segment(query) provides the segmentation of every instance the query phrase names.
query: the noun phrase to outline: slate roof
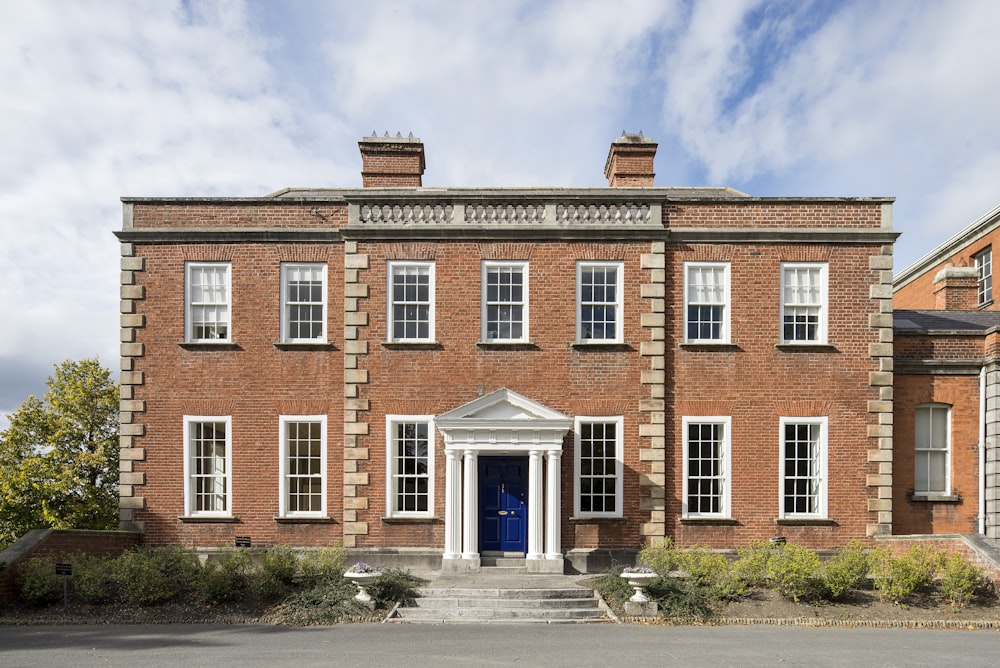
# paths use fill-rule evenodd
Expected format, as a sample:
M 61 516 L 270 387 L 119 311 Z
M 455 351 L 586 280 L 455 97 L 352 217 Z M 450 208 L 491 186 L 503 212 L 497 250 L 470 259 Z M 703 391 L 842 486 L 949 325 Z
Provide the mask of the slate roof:
M 894 329 L 898 332 L 928 332 L 963 331 L 983 333 L 992 328 L 1000 326 L 1000 311 L 933 310 L 896 310 L 894 314 Z

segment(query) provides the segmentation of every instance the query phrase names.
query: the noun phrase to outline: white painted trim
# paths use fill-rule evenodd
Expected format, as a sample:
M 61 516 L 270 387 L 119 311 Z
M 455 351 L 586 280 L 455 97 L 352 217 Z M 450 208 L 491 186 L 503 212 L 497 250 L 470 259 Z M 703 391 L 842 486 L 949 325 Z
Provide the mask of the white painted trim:
M 434 415 L 404 415 L 392 414 L 385 416 L 386 458 L 386 469 L 385 480 L 386 486 L 385 511 L 386 517 L 433 517 L 435 509 L 435 483 L 436 473 L 434 464 L 435 446 Z M 427 428 L 428 450 L 428 506 L 426 511 L 395 511 L 395 455 L 393 450 L 394 440 L 394 426 L 401 423 L 417 423 L 426 424 Z
M 828 417 L 780 417 L 779 422 L 779 446 L 778 459 L 779 473 L 778 496 L 778 517 L 784 519 L 808 518 L 813 519 L 828 519 L 828 493 L 829 487 L 828 474 L 829 440 Z M 819 509 L 813 513 L 785 513 L 784 506 L 785 456 L 784 452 L 785 440 L 785 426 L 789 424 L 816 424 L 820 426 L 819 444 L 820 448 L 820 474 Z
M 620 416 L 577 416 L 574 421 L 574 516 L 592 518 L 617 518 L 623 516 L 623 454 L 624 440 L 623 436 L 624 418 Z M 607 424 L 614 424 L 616 428 L 615 449 L 615 462 L 616 472 L 615 487 L 616 509 L 612 512 L 606 512 L 582 511 L 580 506 L 581 490 L 581 427 L 585 424 Z
M 689 518 L 728 518 L 732 516 L 731 499 L 732 477 L 731 473 L 732 467 L 731 438 L 732 420 L 731 416 L 683 416 L 682 421 L 682 442 L 683 446 L 682 469 L 682 517 Z M 722 492 L 719 513 L 690 512 L 688 507 L 689 461 L 689 436 L 688 427 L 693 424 L 718 424 L 723 426 L 722 446 Z
M 829 267 L 827 262 L 782 262 L 780 268 L 779 317 L 779 340 L 786 345 L 814 345 L 827 343 L 829 311 Z M 786 275 L 787 269 L 820 269 L 820 299 L 817 338 L 813 340 L 789 340 L 784 338 L 784 326 Z
M 279 462 L 279 509 L 278 516 L 285 518 L 305 518 L 326 517 L 328 505 L 327 492 L 328 483 L 327 474 L 327 415 L 280 415 L 278 440 L 279 448 L 278 456 Z M 287 483 L 288 457 L 287 426 L 291 423 L 320 423 L 320 466 L 321 488 L 321 511 L 288 511 L 288 488 Z
M 392 342 L 435 342 L 436 283 L 434 261 L 406 261 L 392 260 L 387 262 L 386 285 L 386 340 Z M 395 338 L 394 334 L 393 299 L 393 273 L 395 268 L 408 267 L 426 268 L 429 279 L 428 283 L 429 297 L 428 322 L 428 336 L 424 338 Z
M 183 436 L 184 516 L 191 517 L 233 517 L 232 498 L 232 444 L 233 440 L 231 416 L 197 416 L 183 415 Z M 193 455 L 192 451 L 191 430 L 196 423 L 223 422 L 226 426 L 225 485 L 225 511 L 195 511 L 194 506 L 194 488 L 191 483 Z
M 233 341 L 233 308 L 232 263 L 228 261 L 210 262 L 185 262 L 184 291 L 184 319 L 185 323 L 184 340 L 189 343 L 228 343 Z M 192 270 L 198 268 L 225 268 L 226 292 L 225 300 L 226 306 L 226 327 L 227 337 L 223 339 L 199 339 L 193 337 L 192 298 Z
M 730 284 L 731 262 L 699 262 L 683 262 L 683 306 L 684 328 L 683 336 L 686 343 L 730 343 L 730 326 L 732 305 Z M 717 339 L 692 339 L 688 338 L 689 323 L 688 318 L 690 288 L 689 270 L 701 268 L 722 268 L 724 288 L 723 317 L 721 336 Z
M 576 261 L 576 331 L 575 342 L 579 344 L 606 344 L 623 343 L 623 333 L 624 305 L 623 285 L 624 263 L 620 261 Z M 582 335 L 582 275 L 584 268 L 612 268 L 616 269 L 615 332 L 614 338 L 609 339 L 585 339 Z
M 483 260 L 481 264 L 481 309 L 480 314 L 481 326 L 480 341 L 487 342 L 509 343 L 514 342 L 526 342 L 530 340 L 529 327 L 530 318 L 529 313 L 529 265 L 528 261 L 508 260 Z M 515 338 L 488 337 L 487 320 L 487 277 L 490 269 L 515 268 L 521 270 L 522 282 L 522 299 L 519 303 L 522 308 L 522 336 Z M 519 302 L 507 302 L 512 305 Z
M 327 262 L 282 262 L 280 268 L 280 340 L 284 343 L 326 343 L 328 334 L 328 276 Z M 320 338 L 291 338 L 289 331 L 290 324 L 288 314 L 287 291 L 288 280 L 287 273 L 290 268 L 320 268 L 322 285 L 321 292 L 322 320 L 322 328 Z

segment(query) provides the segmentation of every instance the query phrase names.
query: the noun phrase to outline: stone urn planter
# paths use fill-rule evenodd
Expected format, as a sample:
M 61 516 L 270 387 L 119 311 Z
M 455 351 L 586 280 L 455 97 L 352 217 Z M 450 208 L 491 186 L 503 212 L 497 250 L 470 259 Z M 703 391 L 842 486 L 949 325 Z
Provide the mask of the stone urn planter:
M 358 589 L 358 594 L 354 597 L 357 601 L 370 604 L 372 600 L 366 588 L 370 585 L 383 574 L 367 564 L 361 562 L 354 565 L 344 573 L 345 577 L 354 582 Z
M 645 592 L 645 588 L 654 580 L 658 578 L 657 573 L 650 571 L 629 571 L 627 569 L 620 574 L 622 578 L 626 579 L 627 583 L 634 588 L 635 592 L 630 601 L 636 603 L 648 603 L 649 599 Z

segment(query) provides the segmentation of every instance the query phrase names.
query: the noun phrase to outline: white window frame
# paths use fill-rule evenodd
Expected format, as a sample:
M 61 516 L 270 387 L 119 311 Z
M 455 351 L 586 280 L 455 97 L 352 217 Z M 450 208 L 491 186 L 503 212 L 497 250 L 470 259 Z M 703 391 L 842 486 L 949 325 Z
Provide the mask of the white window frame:
M 978 274 L 977 283 L 977 302 L 980 307 L 987 304 L 993 300 L 992 291 L 992 247 L 988 246 L 974 255 L 975 266 Z
M 690 343 L 728 343 L 730 339 L 730 262 L 685 262 L 683 266 L 684 276 L 684 341 Z M 692 306 L 716 306 L 722 308 L 719 337 L 713 338 L 705 338 L 697 337 L 693 338 L 689 337 L 690 317 L 689 309 Z M 692 291 L 693 283 L 692 274 L 699 270 L 710 269 L 714 271 L 722 270 L 722 285 L 723 295 L 721 301 L 695 301 L 692 297 Z
M 185 262 L 185 341 L 191 343 L 232 343 L 232 267 L 231 262 Z M 225 302 L 195 302 L 193 298 L 194 285 L 193 280 L 193 274 L 197 269 L 225 269 Z M 225 319 L 217 321 L 224 324 L 226 328 L 226 338 L 195 338 L 194 310 L 200 306 L 209 307 L 225 307 Z
M 325 343 L 327 339 L 327 304 L 328 300 L 327 285 L 327 263 L 286 262 L 281 264 L 281 342 L 286 343 Z M 304 301 L 290 301 L 288 293 L 289 283 L 289 272 L 296 269 L 320 270 L 321 293 L 320 302 Z M 292 321 L 290 313 L 293 307 L 299 305 L 318 305 L 321 309 L 321 331 L 318 337 L 304 338 L 291 336 L 291 329 Z
M 780 337 L 783 344 L 792 345 L 812 345 L 825 344 L 827 340 L 828 296 L 828 263 L 822 262 L 790 262 L 781 264 L 780 293 L 781 308 L 780 327 Z M 792 303 L 786 300 L 786 289 L 788 285 L 788 272 L 801 270 L 819 271 L 819 288 L 820 294 L 818 303 Z M 816 337 L 812 339 L 791 339 L 785 338 L 785 317 L 787 311 L 797 307 L 818 309 Z
M 927 403 L 916 406 L 914 420 L 914 496 L 920 497 L 927 496 L 946 496 L 951 494 L 951 432 L 952 406 L 941 403 Z M 932 426 L 924 441 L 929 445 L 921 447 L 922 438 L 919 427 L 920 423 L 917 414 L 922 410 L 929 410 L 930 424 L 933 425 L 934 415 L 937 411 L 944 411 L 945 429 L 945 441 L 942 447 L 932 447 L 933 435 L 934 431 Z M 940 490 L 930 490 L 930 481 L 929 462 L 932 454 L 944 454 L 944 488 Z M 922 454 L 926 460 L 928 488 L 922 490 L 917 488 L 917 477 L 916 472 L 921 465 Z
M 387 329 L 386 336 L 388 342 L 435 342 L 435 263 L 431 261 L 388 261 L 387 266 Z M 407 270 L 414 269 L 425 271 L 428 277 L 428 302 L 417 301 L 411 302 L 418 305 L 426 305 L 428 309 L 428 337 L 395 337 L 395 328 L 394 307 L 396 303 L 394 297 L 393 283 L 397 270 Z
M 624 421 L 623 416 L 577 416 L 574 421 L 574 516 L 579 517 L 599 518 L 603 517 L 616 518 L 623 516 L 623 505 L 624 501 L 623 492 L 623 450 L 624 442 L 623 433 Z M 582 429 L 584 424 L 613 424 L 615 428 L 615 507 L 615 511 L 581 511 L 582 479 Z
M 779 486 L 778 495 L 779 507 L 779 518 L 786 519 L 827 519 L 828 512 L 828 417 L 781 417 L 779 423 Z M 787 425 L 810 425 L 819 427 L 818 439 L 818 488 L 815 493 L 817 508 L 812 512 L 785 512 L 786 455 L 785 451 L 786 441 L 785 433 Z
M 435 509 L 435 448 L 434 415 L 386 415 L 386 498 L 386 517 L 433 517 Z M 427 431 L 427 509 L 423 511 L 415 511 L 397 510 L 396 506 L 398 486 L 397 481 L 401 475 L 398 471 L 398 462 L 395 452 L 395 426 L 406 423 L 425 424 Z
M 232 517 L 232 416 L 194 416 L 184 415 L 183 420 L 183 450 L 184 454 L 183 463 L 184 489 L 184 515 L 190 517 Z M 194 483 L 195 472 L 193 447 L 195 445 L 192 432 L 196 425 L 206 423 L 224 423 L 226 427 L 226 451 L 224 459 L 225 470 L 222 475 L 225 487 L 225 510 L 196 510 L 197 505 L 195 498 L 197 491 L 197 487 Z
M 682 418 L 683 432 L 683 471 L 682 516 L 690 518 L 731 518 L 731 416 L 686 416 Z M 689 427 L 694 425 L 712 425 L 721 427 L 722 431 L 720 442 L 720 470 L 718 476 L 720 481 L 719 512 L 704 512 L 694 511 L 689 508 L 689 484 L 690 472 Z M 698 476 L 705 479 L 709 476 Z
M 481 342 L 529 342 L 529 280 L 528 261 L 506 261 L 486 260 L 481 263 Z M 521 300 L 503 300 L 499 299 L 492 301 L 488 299 L 489 276 L 491 272 L 505 269 L 516 270 L 521 274 L 521 286 L 522 296 Z M 498 332 L 496 336 L 490 336 L 488 312 L 491 306 L 521 307 L 521 335 L 517 337 L 500 337 Z
M 299 518 L 327 517 L 327 415 L 279 415 L 279 517 L 288 518 Z M 301 423 L 318 423 L 320 427 L 320 472 L 318 476 L 320 483 L 320 511 L 289 511 L 289 501 L 290 487 L 288 483 L 289 474 L 289 457 L 288 425 Z
M 576 344 L 611 344 L 623 342 L 623 285 L 624 263 L 620 261 L 578 261 L 576 267 Z M 611 301 L 593 300 L 587 301 L 586 305 L 602 306 L 615 309 L 615 330 L 613 338 L 602 338 L 584 337 L 583 309 L 585 305 L 583 299 L 583 274 L 586 269 L 612 269 L 616 270 L 615 293 L 615 299 Z

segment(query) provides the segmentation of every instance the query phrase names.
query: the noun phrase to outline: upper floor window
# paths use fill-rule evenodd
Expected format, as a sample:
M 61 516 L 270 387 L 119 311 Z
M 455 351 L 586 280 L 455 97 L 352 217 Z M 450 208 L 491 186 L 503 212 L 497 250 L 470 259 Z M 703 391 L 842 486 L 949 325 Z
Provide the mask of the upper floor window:
M 712 342 L 723 343 L 729 340 L 729 263 L 692 263 L 684 264 L 685 288 L 685 340 L 691 342 Z
M 978 271 L 978 304 L 983 305 L 992 301 L 992 255 L 991 246 L 973 256 L 975 260 L 975 265 Z
M 184 416 L 184 423 L 184 507 L 185 516 L 231 516 L 231 416 L 211 417 Z
M 282 342 L 326 342 L 326 332 L 327 272 L 326 264 L 281 263 Z
M 432 416 L 391 416 L 386 416 L 387 450 L 387 514 L 391 516 L 430 516 L 433 512 L 433 445 Z
M 575 514 L 584 517 L 618 517 L 622 516 L 623 440 L 623 417 L 577 417 L 575 428 Z
M 320 517 L 325 514 L 326 504 L 326 416 L 279 416 L 280 439 L 279 482 L 280 486 L 279 515 L 283 517 Z
M 784 263 L 782 267 L 781 285 L 782 303 L 782 343 L 826 343 L 827 299 L 827 265 L 823 263 Z
M 482 267 L 482 341 L 521 342 L 528 340 L 528 274 L 526 262 L 503 262 L 485 261 Z
M 918 495 L 945 495 L 949 493 L 949 457 L 950 407 L 946 405 L 935 404 L 918 406 L 915 415 L 915 482 L 914 493 Z
M 685 417 L 683 421 L 684 435 L 683 515 L 687 517 L 730 517 L 730 463 L 729 450 L 731 417 Z
M 231 335 L 230 327 L 231 323 L 231 264 L 227 262 L 211 263 L 189 262 L 186 266 L 186 323 L 185 340 L 189 342 L 229 342 Z
M 622 314 L 622 279 L 623 267 L 621 262 L 588 262 L 577 262 L 577 341 L 583 342 L 610 343 L 619 343 L 623 341 Z
M 388 336 L 390 341 L 404 342 L 408 341 L 427 342 L 434 340 L 434 262 L 395 261 L 388 264 Z
M 784 518 L 792 517 L 825 518 L 827 513 L 827 418 L 781 418 L 780 425 L 781 434 L 780 489 L 780 516 Z

